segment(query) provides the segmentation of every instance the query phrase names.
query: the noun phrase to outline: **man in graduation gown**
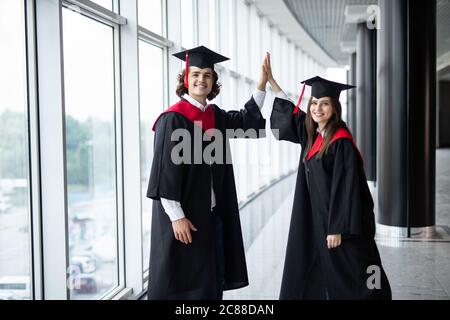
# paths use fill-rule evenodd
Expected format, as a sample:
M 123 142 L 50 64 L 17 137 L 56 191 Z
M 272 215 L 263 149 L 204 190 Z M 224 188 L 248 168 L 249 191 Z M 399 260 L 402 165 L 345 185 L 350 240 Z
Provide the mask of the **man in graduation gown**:
M 271 119 L 271 127 L 278 139 L 300 144 L 302 149 L 299 165 L 280 295 L 280 299 L 391 299 L 391 289 L 383 268 L 375 240 L 375 224 L 373 210 L 374 204 L 368 187 L 361 156 L 345 124 L 337 130 L 322 158 L 317 158 L 326 132 L 319 132 L 308 154 L 306 154 L 308 135 L 306 127 L 306 113 L 299 109 L 302 95 L 296 108 L 273 78 L 269 63 L 268 70 L 269 80 L 276 94 Z M 324 97 L 339 98 L 340 91 L 354 87 L 333 82 L 318 77 L 302 82 L 312 86 L 312 97 L 319 99 Z M 339 239 L 334 244 L 329 239 Z
M 225 111 L 214 105 L 206 105 L 206 99 L 211 100 L 218 94 L 217 75 L 214 70 L 214 64 L 228 59 L 202 46 L 174 55 L 186 62 L 185 73 L 179 76 L 180 85 L 177 91 L 182 100 L 170 108 L 159 117 L 154 126 L 155 134 L 154 155 L 148 188 L 147 196 L 154 200 L 152 218 L 148 295 L 148 299 L 222 299 L 223 290 L 237 289 L 248 285 L 248 280 L 233 169 L 229 155 L 229 145 L 228 138 L 245 137 L 264 137 L 265 121 L 260 111 L 264 100 L 267 75 L 263 72 L 257 89 L 242 111 Z M 182 129 L 189 134 L 182 141 L 189 146 L 191 151 L 177 149 L 181 140 L 172 138 L 178 129 Z M 220 152 L 225 159 L 208 159 L 203 155 L 211 151 L 213 143 L 216 149 L 210 154 L 214 157 Z M 172 153 L 181 153 L 183 162 L 174 161 Z M 226 130 L 240 130 L 236 136 L 227 136 Z

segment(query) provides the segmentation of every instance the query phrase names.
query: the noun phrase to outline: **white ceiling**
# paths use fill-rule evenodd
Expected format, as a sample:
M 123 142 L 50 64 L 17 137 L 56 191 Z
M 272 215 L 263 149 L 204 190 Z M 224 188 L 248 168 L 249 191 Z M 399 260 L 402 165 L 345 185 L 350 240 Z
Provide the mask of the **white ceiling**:
M 368 5 L 377 4 L 379 0 L 253 0 L 258 8 L 285 34 L 302 48 L 324 65 L 329 67 L 348 64 L 348 52 L 343 51 L 343 46 L 350 50 L 356 41 L 356 24 L 345 24 L 345 10 L 346 6 Z M 439 70 L 450 65 L 450 0 L 437 0 L 437 54 Z
M 348 53 L 341 50 L 341 43 L 345 43 L 348 47 L 356 41 L 356 36 L 357 24 L 345 24 L 345 10 L 347 6 L 366 5 L 377 4 L 378 0 L 283 0 L 296 18 L 297 22 L 311 35 L 338 64 L 343 65 L 348 64 Z
M 298 22 L 283 0 L 250 0 L 266 18 L 267 17 L 272 24 L 278 28 L 281 32 L 285 36 L 321 64 L 326 67 L 332 67 L 337 66 L 336 62 L 321 46 L 319 42 L 312 38 Z

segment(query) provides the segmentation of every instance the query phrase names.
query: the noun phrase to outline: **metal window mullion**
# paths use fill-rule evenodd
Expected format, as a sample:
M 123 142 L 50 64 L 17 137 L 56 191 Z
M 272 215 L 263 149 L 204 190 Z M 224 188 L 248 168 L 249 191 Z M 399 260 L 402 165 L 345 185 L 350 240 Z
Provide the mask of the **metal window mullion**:
M 234 70 L 238 70 L 237 58 L 238 56 L 237 50 L 238 46 L 238 37 L 234 36 L 236 35 L 238 30 L 237 27 L 237 4 L 236 0 L 230 0 L 229 9 L 230 7 L 230 20 L 231 26 L 229 26 L 229 30 L 230 32 L 227 40 L 229 44 L 231 59 L 230 69 Z
M 193 41 L 194 47 L 201 45 L 199 43 L 199 18 L 200 20 L 199 13 L 199 5 L 198 0 L 191 0 L 192 2 L 193 22 L 192 20 L 193 26 L 193 31 L 192 29 L 193 35 Z
M 196 28 L 195 33 L 197 37 L 196 42 L 197 45 L 207 45 L 208 43 L 211 48 L 211 44 L 209 44 L 209 27 L 210 23 L 209 19 L 212 19 L 209 15 L 209 5 L 208 0 L 197 0 L 196 2 L 195 11 L 196 15 L 195 16 L 195 22 Z
M 113 13 L 119 13 L 120 16 L 120 4 L 119 0 L 112 0 L 112 9 Z
M 124 233 L 124 257 L 126 265 L 124 274 L 126 287 L 133 289 L 133 295 L 143 292 L 142 273 L 143 257 L 141 192 L 140 151 L 140 120 L 139 97 L 139 66 L 138 62 L 139 52 L 139 33 L 136 1 L 120 0 L 121 14 L 126 15 L 129 23 L 124 27 L 120 27 L 120 48 L 121 58 L 120 81 L 122 93 L 121 98 L 121 105 L 119 111 L 121 118 L 121 134 L 122 179 L 123 187 L 122 191 L 123 201 L 123 220 L 121 228 Z
M 29 157 L 29 177 L 30 181 L 29 190 L 30 194 L 29 198 L 30 202 L 29 225 L 30 225 L 29 242 L 31 246 L 30 258 L 32 291 L 31 296 L 33 300 L 43 300 L 43 294 L 42 251 L 41 230 L 40 189 L 39 160 L 38 120 L 37 93 L 36 56 L 34 2 L 33 0 L 25 0 L 25 7 L 27 62 L 28 121 Z
M 89 16 L 95 16 L 100 17 L 108 21 L 113 24 L 122 25 L 126 25 L 128 20 L 124 17 L 97 4 L 97 3 L 87 0 L 63 0 L 63 5 L 70 9 Z
M 213 28 L 212 32 L 216 34 L 216 37 L 214 38 L 215 42 L 216 43 L 212 44 L 213 48 L 217 48 L 219 51 L 220 47 L 220 21 L 221 19 L 219 11 L 219 5 L 218 0 L 211 0 L 215 3 L 212 4 L 213 6 L 215 20 L 214 21 Z M 211 18 L 210 14 L 209 16 L 208 14 L 209 18 Z M 208 4 L 211 5 L 211 3 Z
M 164 99 L 163 103 L 163 108 L 164 110 L 168 108 L 169 107 L 170 99 L 170 92 L 169 94 L 171 78 L 169 71 L 169 49 L 171 49 L 167 47 L 163 49 L 163 80 L 162 78 L 163 84 L 163 95 Z
M 145 27 L 138 26 L 138 34 L 139 38 L 145 41 L 155 45 L 162 48 L 169 48 L 173 46 L 173 42 L 149 30 L 144 28 Z
M 40 184 L 42 223 L 43 269 L 44 299 L 51 300 L 66 300 L 69 296 L 69 291 L 67 286 L 68 244 L 68 218 L 66 176 L 65 122 L 64 80 L 63 65 L 62 22 L 62 8 L 59 0 L 49 0 L 47 1 L 36 1 L 36 36 L 39 40 L 37 44 L 37 63 L 39 88 L 38 93 L 39 143 L 40 151 L 39 155 L 40 173 L 41 177 Z
M 117 25 L 113 27 L 114 49 L 114 64 L 115 106 L 114 110 L 115 116 L 115 143 L 116 165 L 116 226 L 117 236 L 116 240 L 117 248 L 117 266 L 118 276 L 117 274 L 118 286 L 114 289 L 121 290 L 126 286 L 125 275 L 125 251 L 124 244 L 125 240 L 124 229 L 124 201 L 123 197 L 124 193 L 123 174 L 123 150 L 122 123 L 122 119 L 121 112 L 122 108 L 121 103 L 122 90 L 121 85 L 121 65 L 120 30 L 119 26 Z
M 169 56 L 174 53 L 180 50 L 182 41 L 181 40 L 181 1 L 176 1 L 168 0 L 166 9 L 167 29 L 167 38 L 175 44 L 175 45 L 167 49 L 167 55 Z M 167 59 L 168 67 L 166 71 L 169 76 L 169 81 L 167 82 L 169 90 L 169 104 L 176 103 L 179 99 L 175 94 L 176 88 L 176 84 L 174 80 L 175 75 L 181 70 L 182 66 L 178 59 Z
M 161 20 L 162 26 L 162 35 L 164 38 L 168 38 L 168 6 L 167 1 L 169 0 L 159 0 L 161 1 L 161 5 L 162 13 L 161 11 L 162 17 L 162 22 Z
M 248 4 L 244 2 L 244 6 L 246 11 L 246 18 L 245 16 L 246 22 L 246 30 L 244 30 L 246 37 L 247 44 L 246 45 L 246 50 L 248 53 L 246 57 L 247 61 L 246 71 L 245 69 L 246 76 L 250 76 L 257 77 L 257 75 L 252 75 L 252 66 L 251 68 L 252 63 L 256 63 L 250 53 L 251 53 L 251 49 L 250 47 L 252 34 L 251 33 L 252 26 L 251 25 L 251 6 Z

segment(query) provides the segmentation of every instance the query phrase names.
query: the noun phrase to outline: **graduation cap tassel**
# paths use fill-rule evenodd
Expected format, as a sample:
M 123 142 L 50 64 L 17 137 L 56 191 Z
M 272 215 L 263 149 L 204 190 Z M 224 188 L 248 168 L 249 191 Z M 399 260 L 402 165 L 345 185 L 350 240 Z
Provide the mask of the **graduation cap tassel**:
M 297 105 L 294 110 L 293 113 L 294 115 L 298 114 L 300 110 L 300 106 L 303 98 L 306 86 L 306 82 L 303 86 L 301 94 L 298 101 Z
M 189 61 L 189 55 L 187 51 L 186 53 L 186 59 L 185 76 L 185 82 L 184 80 L 185 88 L 188 89 L 189 89 L 188 75 L 189 73 L 188 67 Z

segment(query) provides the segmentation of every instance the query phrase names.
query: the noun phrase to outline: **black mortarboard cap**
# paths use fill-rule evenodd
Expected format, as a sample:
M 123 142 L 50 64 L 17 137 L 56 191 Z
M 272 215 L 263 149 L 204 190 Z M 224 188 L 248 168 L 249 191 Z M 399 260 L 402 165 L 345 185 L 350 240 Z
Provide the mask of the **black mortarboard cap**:
M 351 89 L 356 87 L 352 85 L 344 84 L 327 80 L 318 76 L 311 78 L 302 82 L 304 84 L 302 92 L 300 96 L 299 102 L 294 110 L 294 114 L 299 113 L 301 101 L 303 97 L 306 85 L 313 87 L 311 91 L 311 96 L 319 99 L 325 97 L 329 97 L 339 99 L 341 91 Z
M 201 46 L 194 48 L 177 53 L 172 55 L 186 62 L 185 87 L 188 88 L 188 68 L 194 66 L 202 69 L 206 68 L 210 68 L 214 70 L 214 64 L 222 62 L 229 60 L 229 58 L 223 56 L 215 52 L 204 46 Z
M 186 54 L 188 54 L 188 67 L 194 66 L 200 68 L 210 68 L 214 69 L 214 64 L 229 60 L 229 58 L 223 56 L 215 52 L 204 46 L 200 46 L 195 48 L 194 48 L 174 54 L 172 55 L 183 61 L 186 61 Z
M 322 78 L 317 76 L 307 80 L 301 82 L 312 87 L 311 96 L 315 97 L 315 98 L 319 99 L 323 97 L 330 97 L 339 99 L 341 91 L 350 89 L 355 88 L 355 86 L 331 81 Z

